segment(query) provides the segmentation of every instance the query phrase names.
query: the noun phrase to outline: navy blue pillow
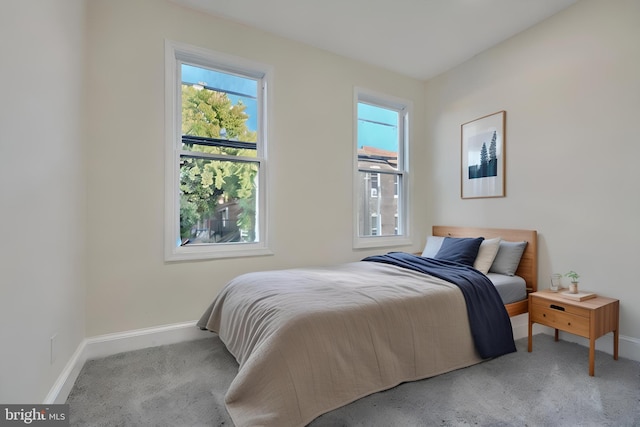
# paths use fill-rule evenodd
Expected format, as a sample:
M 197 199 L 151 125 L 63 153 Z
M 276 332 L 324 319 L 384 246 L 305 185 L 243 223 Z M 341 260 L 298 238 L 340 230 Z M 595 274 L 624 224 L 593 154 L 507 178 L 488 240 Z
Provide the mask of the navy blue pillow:
M 452 261 L 468 265 L 473 266 L 481 244 L 484 239 L 483 237 L 473 238 L 456 238 L 446 237 L 434 258 L 442 260 Z

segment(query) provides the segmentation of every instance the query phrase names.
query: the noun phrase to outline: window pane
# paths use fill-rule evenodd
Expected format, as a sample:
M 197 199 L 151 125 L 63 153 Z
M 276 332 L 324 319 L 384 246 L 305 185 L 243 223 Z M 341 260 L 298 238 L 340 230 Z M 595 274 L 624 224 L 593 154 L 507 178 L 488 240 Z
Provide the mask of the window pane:
M 358 220 L 359 236 L 372 236 L 399 235 L 397 220 L 398 214 L 398 199 L 395 195 L 396 181 L 400 181 L 401 176 L 394 174 L 359 172 L 358 211 L 359 216 Z
M 189 135 L 235 141 L 257 142 L 258 120 L 258 104 L 257 100 L 258 84 L 256 80 L 231 74 L 190 65 L 183 63 L 181 67 L 182 77 L 182 135 Z
M 258 242 L 257 223 L 257 208 L 256 199 L 258 184 L 258 162 L 221 161 L 180 156 L 180 244 L 209 243 Z
M 397 170 L 398 164 L 399 136 L 399 123 L 400 117 L 397 111 L 372 105 L 370 104 L 358 102 L 358 149 L 359 169 L 381 167 L 387 169 L 392 169 Z

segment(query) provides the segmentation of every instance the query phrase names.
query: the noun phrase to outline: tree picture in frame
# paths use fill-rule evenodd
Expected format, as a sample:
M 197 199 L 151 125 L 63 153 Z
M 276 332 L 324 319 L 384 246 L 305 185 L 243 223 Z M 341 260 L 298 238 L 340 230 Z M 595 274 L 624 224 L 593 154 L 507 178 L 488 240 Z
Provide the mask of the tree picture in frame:
M 500 111 L 495 113 L 479 118 L 461 125 L 461 195 L 462 199 L 471 198 L 505 197 L 505 123 L 506 111 Z

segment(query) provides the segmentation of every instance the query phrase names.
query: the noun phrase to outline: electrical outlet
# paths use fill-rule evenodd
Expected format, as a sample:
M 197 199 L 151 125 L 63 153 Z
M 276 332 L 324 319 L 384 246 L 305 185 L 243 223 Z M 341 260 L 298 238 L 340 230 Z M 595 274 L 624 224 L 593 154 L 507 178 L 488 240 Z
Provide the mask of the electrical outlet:
M 54 334 L 54 335 L 50 337 L 50 364 L 54 364 L 57 358 L 57 334 Z

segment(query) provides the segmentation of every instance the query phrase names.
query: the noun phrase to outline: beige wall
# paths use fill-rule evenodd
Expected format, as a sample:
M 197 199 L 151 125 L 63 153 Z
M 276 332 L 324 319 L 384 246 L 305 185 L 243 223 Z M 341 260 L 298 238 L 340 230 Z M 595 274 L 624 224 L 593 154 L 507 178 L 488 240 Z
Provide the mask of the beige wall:
M 548 287 L 550 273 L 576 270 L 582 275 L 581 288 L 621 299 L 621 334 L 637 345 L 640 341 L 640 302 L 636 269 L 640 236 L 640 198 L 638 194 L 640 151 L 638 120 L 640 109 L 640 3 L 636 0 L 583 0 L 554 17 L 477 56 L 460 66 L 429 81 L 426 86 L 430 181 L 429 215 L 433 223 L 538 229 L 539 234 L 540 288 Z M 506 168 L 507 198 L 460 200 L 460 124 L 503 109 L 507 111 L 506 128 Z
M 85 335 L 85 281 L 84 260 L 86 216 L 84 145 L 82 116 L 84 0 L 44 1 L 3 0 L 0 6 L 0 49 L 2 53 L 0 119 L 0 299 L 0 403 L 37 403 L 42 402 Z M 50 338 L 55 335 L 55 361 L 50 361 Z
M 353 95 L 354 85 L 413 101 L 415 117 L 424 118 L 423 82 L 385 71 L 163 1 L 149 0 L 90 1 L 87 27 L 90 50 L 88 65 L 88 206 L 89 282 L 87 290 L 87 336 L 109 333 L 197 319 L 225 283 L 234 276 L 249 271 L 357 260 L 375 251 L 352 251 L 352 230 Z M 164 38 L 262 62 L 274 67 L 271 145 L 269 202 L 272 206 L 273 256 L 193 262 L 169 263 L 163 262 L 164 148 Z M 412 225 L 418 236 L 411 251 L 422 245 L 427 226 L 424 216 L 423 188 L 415 189 L 414 209 L 421 221 Z M 414 159 L 425 159 L 424 120 L 414 120 Z M 416 167 L 414 178 L 425 183 L 426 169 Z

